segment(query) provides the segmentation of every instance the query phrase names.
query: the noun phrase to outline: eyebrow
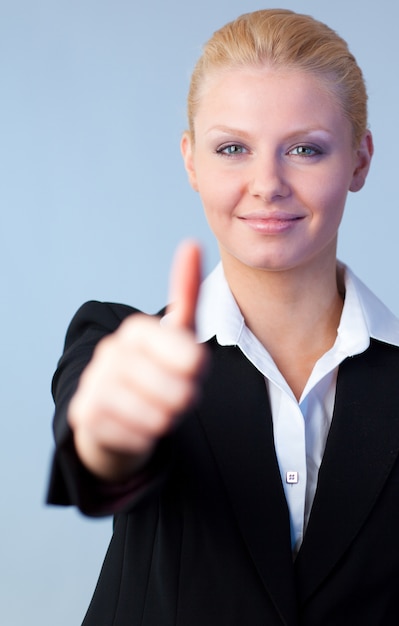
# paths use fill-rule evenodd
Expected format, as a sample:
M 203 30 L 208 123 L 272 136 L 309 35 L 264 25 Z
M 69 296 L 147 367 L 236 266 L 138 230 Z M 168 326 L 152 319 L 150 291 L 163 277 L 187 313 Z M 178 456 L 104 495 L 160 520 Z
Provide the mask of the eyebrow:
M 238 134 L 243 137 L 247 138 L 251 138 L 251 134 L 243 130 L 229 127 L 228 126 L 220 125 L 215 125 L 217 126 L 213 126 L 206 131 L 206 135 L 207 134 L 214 131 L 221 132 L 228 134 L 236 135 Z
M 215 125 L 210 128 L 206 131 L 206 135 L 212 132 L 221 132 L 226 134 L 237 135 L 245 139 L 250 139 L 252 134 L 242 129 L 229 127 L 224 125 Z M 288 137 L 293 137 L 298 136 L 304 134 L 308 134 L 320 132 L 325 133 L 331 136 L 334 134 L 332 131 L 327 129 L 323 127 L 305 127 L 291 130 L 287 134 Z

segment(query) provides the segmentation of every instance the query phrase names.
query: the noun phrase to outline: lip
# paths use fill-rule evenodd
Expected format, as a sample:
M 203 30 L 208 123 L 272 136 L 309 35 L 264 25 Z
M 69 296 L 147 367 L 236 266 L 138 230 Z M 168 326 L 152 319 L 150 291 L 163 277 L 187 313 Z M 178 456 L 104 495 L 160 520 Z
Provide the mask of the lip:
M 255 231 L 265 234 L 278 234 L 292 229 L 306 217 L 300 214 L 294 214 L 284 211 L 278 211 L 276 212 L 267 213 L 261 212 L 255 212 L 244 215 L 240 215 L 239 219 Z

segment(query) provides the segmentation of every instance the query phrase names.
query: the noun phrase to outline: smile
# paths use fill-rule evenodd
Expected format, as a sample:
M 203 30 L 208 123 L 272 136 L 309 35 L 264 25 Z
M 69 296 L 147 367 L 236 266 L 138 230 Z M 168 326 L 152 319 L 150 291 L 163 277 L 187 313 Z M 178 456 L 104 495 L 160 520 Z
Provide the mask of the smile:
M 239 216 L 239 220 L 241 221 L 251 229 L 263 234 L 278 234 L 289 231 L 296 227 L 298 223 L 304 220 L 305 216 L 299 215 L 293 215 L 285 212 L 283 213 L 276 213 L 264 215 L 265 214 L 251 214 L 243 216 Z

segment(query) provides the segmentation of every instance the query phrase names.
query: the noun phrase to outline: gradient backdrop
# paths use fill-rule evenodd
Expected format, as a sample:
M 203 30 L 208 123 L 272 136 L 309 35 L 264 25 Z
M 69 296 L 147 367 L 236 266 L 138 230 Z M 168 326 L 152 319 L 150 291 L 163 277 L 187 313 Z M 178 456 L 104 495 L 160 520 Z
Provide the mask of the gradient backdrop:
M 271 1 L 203 0 L 197 3 L 181 0 L 0 0 L 0 258 L 1 276 L 0 413 L 1 425 L 0 448 L 1 503 L 0 526 L 0 624 L 6 626 L 79 626 L 95 584 L 111 532 L 111 520 L 87 520 L 73 510 L 44 506 L 44 500 L 52 447 L 50 379 L 61 351 L 67 324 L 80 303 L 91 298 L 131 303 L 151 313 L 164 304 L 167 292 L 168 269 L 175 246 L 182 237 L 195 236 L 204 244 L 207 271 L 217 262 L 217 251 L 203 217 L 199 201 L 188 185 L 179 152 L 179 138 L 185 126 L 185 99 L 189 76 L 201 46 L 216 28 L 240 13 L 279 4 Z M 399 314 L 398 267 L 399 210 L 396 190 L 399 181 L 398 74 L 398 32 L 399 6 L 391 0 L 284 0 L 280 6 L 311 14 L 326 22 L 348 40 L 366 75 L 370 97 L 370 124 L 375 136 L 376 156 L 365 190 L 350 197 L 341 233 L 340 256 Z

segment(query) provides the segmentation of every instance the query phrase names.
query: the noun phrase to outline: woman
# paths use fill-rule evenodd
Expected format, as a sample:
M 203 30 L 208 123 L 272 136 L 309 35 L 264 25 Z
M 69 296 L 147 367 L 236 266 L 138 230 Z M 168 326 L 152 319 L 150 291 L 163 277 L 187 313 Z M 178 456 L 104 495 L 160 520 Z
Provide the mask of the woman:
M 88 303 L 76 314 L 67 334 L 65 351 L 54 378 L 56 451 L 49 501 L 76 504 L 85 514 L 115 514 L 114 533 L 95 594 L 83 624 L 216 626 L 385 624 L 397 624 L 399 568 L 399 469 L 397 459 L 399 440 L 397 377 L 399 364 L 399 322 L 336 257 L 337 234 L 348 192 L 363 188 L 374 148 L 367 125 L 366 94 L 362 74 L 344 41 L 326 26 L 309 17 L 282 10 L 265 10 L 242 16 L 213 35 L 193 73 L 188 102 L 189 129 L 182 138 L 182 154 L 191 185 L 200 194 L 209 224 L 219 244 L 221 264 L 200 286 L 200 252 L 195 243 L 186 242 L 178 253 L 171 276 L 171 307 L 160 318 L 145 316 L 124 305 Z

